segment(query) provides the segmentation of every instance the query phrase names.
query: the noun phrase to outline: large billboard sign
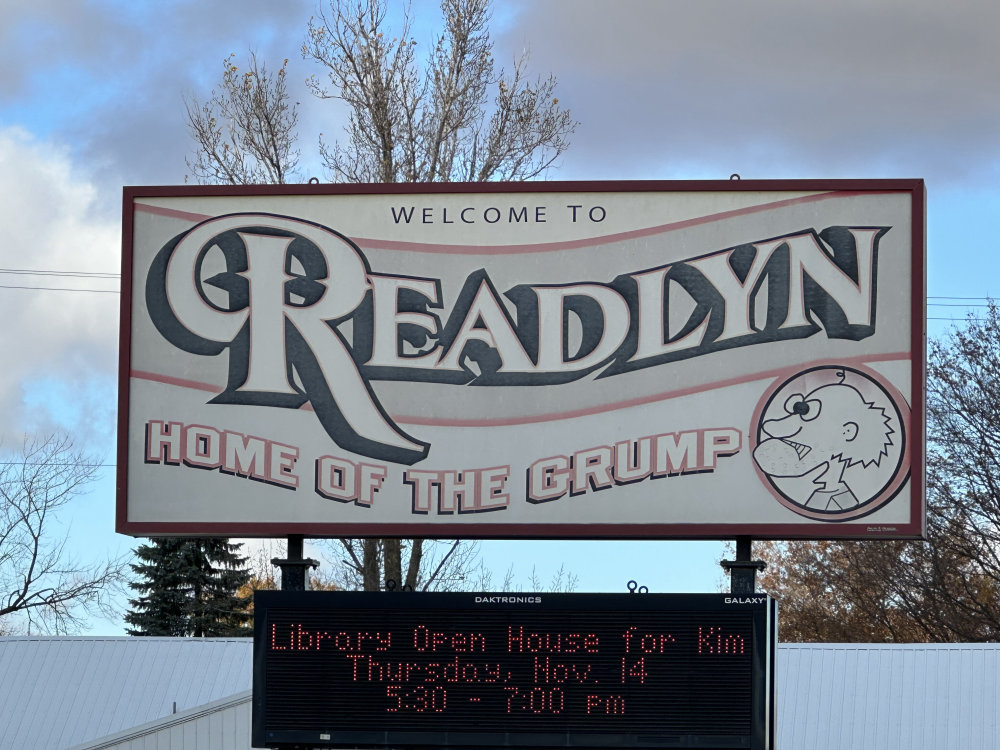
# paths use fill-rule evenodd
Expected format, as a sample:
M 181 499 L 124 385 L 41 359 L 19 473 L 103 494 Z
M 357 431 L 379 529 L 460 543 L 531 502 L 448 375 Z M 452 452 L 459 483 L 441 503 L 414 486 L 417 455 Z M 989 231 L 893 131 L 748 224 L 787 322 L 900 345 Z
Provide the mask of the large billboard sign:
M 301 592 L 267 591 L 255 595 L 253 747 L 618 748 L 773 748 L 776 605 L 766 596 L 619 594 L 541 594 Z
M 179 534 L 473 537 L 707 538 L 740 535 L 778 538 L 917 537 L 923 529 L 924 188 L 922 181 L 548 183 L 462 185 L 125 188 L 117 529 L 135 535 Z

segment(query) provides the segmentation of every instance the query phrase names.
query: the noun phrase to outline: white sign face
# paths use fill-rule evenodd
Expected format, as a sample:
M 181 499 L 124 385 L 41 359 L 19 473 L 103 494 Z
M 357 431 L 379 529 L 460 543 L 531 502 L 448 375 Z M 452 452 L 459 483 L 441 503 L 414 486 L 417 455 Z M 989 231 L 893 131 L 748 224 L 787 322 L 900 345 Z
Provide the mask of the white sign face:
M 923 183 L 894 181 L 248 187 L 244 188 L 128 188 L 125 193 L 118 530 L 136 536 L 172 534 L 475 537 L 770 538 L 915 537 L 923 530 Z

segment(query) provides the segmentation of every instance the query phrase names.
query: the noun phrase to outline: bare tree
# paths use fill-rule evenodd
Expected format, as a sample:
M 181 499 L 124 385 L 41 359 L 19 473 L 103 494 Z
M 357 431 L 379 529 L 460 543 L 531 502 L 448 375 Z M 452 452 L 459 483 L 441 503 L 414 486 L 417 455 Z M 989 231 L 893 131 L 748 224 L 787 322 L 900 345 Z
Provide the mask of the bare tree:
M 490 0 L 441 0 L 444 28 L 421 66 L 418 62 L 417 43 L 412 34 L 408 7 L 398 32 L 389 29 L 386 0 L 329 0 L 328 8 L 311 21 L 301 53 L 326 68 L 326 81 L 314 76 L 307 83 L 316 97 L 341 99 L 349 109 L 346 143 L 319 143 L 323 162 L 336 182 L 403 182 L 529 180 L 544 174 L 567 148 L 577 124 L 555 96 L 555 76 L 530 81 L 526 75 L 527 53 L 515 59 L 511 75 L 496 71 L 489 32 Z M 377 589 L 387 579 L 416 589 L 455 587 L 471 563 L 474 546 L 458 542 L 426 543 L 422 540 L 374 539 L 344 540 L 340 542 L 345 567 L 365 590 Z
M 365 588 L 366 581 L 363 552 L 374 549 L 377 555 L 372 575 L 377 575 L 384 571 L 389 581 L 401 581 L 415 591 L 435 590 L 450 591 L 471 589 L 487 591 L 523 591 L 525 586 L 517 582 L 513 565 L 506 570 L 500 583 L 495 581 L 494 573 L 479 560 L 479 542 L 452 540 L 376 540 L 340 539 L 332 542 L 334 555 L 339 556 L 337 587 L 345 589 Z M 578 577 L 561 565 L 552 575 L 548 582 L 543 581 L 533 566 L 526 585 L 528 591 L 573 592 L 578 584 Z M 397 560 L 406 559 L 406 573 L 398 579 L 391 577 L 393 561 L 388 559 L 386 555 L 397 555 Z M 368 590 L 378 589 L 380 580 L 368 580 Z M 400 543 L 401 549 L 398 553 L 393 545 L 385 545 L 387 541 Z
M 379 183 L 451 181 L 528 180 L 543 176 L 565 151 L 577 124 L 555 95 L 556 77 L 528 79 L 526 53 L 515 59 L 510 74 L 496 70 L 489 30 L 491 0 L 441 0 L 443 30 L 422 61 L 411 33 L 409 9 L 404 12 L 400 30 L 390 30 L 387 0 L 331 0 L 310 23 L 301 54 L 324 67 L 325 77 L 312 76 L 306 84 L 318 98 L 343 100 L 350 112 L 345 141 L 329 144 L 320 137 L 320 154 L 334 181 Z M 187 102 L 188 125 L 199 150 L 189 166 L 200 181 L 232 184 L 285 181 L 293 172 L 300 153 L 292 150 L 298 113 L 285 87 L 286 60 L 276 76 L 269 76 L 252 54 L 249 69 L 242 73 L 227 57 L 220 86 L 205 103 Z M 339 586 L 377 590 L 390 581 L 415 589 L 459 587 L 476 554 L 476 544 L 390 539 L 338 540 L 330 549 L 344 569 Z
M 496 72 L 489 30 L 490 0 L 441 0 L 444 27 L 422 67 L 417 62 L 417 42 L 412 36 L 408 9 L 399 32 L 388 29 L 386 0 L 330 0 L 328 9 L 312 20 L 302 54 L 326 67 L 328 83 L 314 75 L 308 84 L 317 97 L 342 99 L 349 107 L 348 145 L 320 143 L 323 160 L 336 182 L 400 182 L 529 180 L 544 174 L 567 148 L 577 124 L 555 95 L 556 77 L 528 79 L 527 52 L 514 60 L 511 73 Z
M 413 591 L 467 589 L 472 581 L 472 573 L 479 549 L 477 542 L 456 540 L 388 539 L 355 539 L 343 538 L 329 541 L 327 548 L 336 562 L 338 586 L 345 589 L 377 590 L 384 586 L 408 587 Z
M 6 455 L 0 466 L 0 618 L 0 628 L 6 631 L 23 629 L 62 633 L 71 631 L 83 623 L 89 610 L 99 608 L 110 614 L 110 599 L 123 582 L 125 563 L 121 560 L 84 564 L 73 558 L 67 551 L 68 532 L 60 534 L 56 521 L 57 512 L 96 479 L 98 467 L 93 460 L 74 449 L 70 440 L 64 436 L 26 441 L 18 455 Z
M 275 74 L 250 51 L 247 69 L 241 71 L 231 55 L 223 61 L 223 73 L 221 83 L 203 103 L 189 98 L 185 101 L 189 129 L 198 147 L 194 157 L 185 161 L 198 182 L 212 184 L 236 184 L 284 183 L 295 174 L 300 152 L 294 149 L 298 117 L 297 106 L 289 97 L 286 84 L 287 58 Z
M 564 565 L 560 565 L 552 574 L 548 582 L 544 582 L 538 572 L 537 568 L 533 566 L 527 581 L 527 590 L 533 592 L 570 593 L 576 590 L 579 580 L 577 575 L 566 569 Z M 525 586 L 517 581 L 513 564 L 506 570 L 503 577 L 502 583 L 498 585 L 493 582 L 493 572 L 480 565 L 478 586 L 479 590 L 514 592 L 520 592 L 525 590 Z
M 919 542 L 854 541 L 845 542 L 769 543 L 758 549 L 771 565 L 761 578 L 762 588 L 782 599 L 782 637 L 789 640 L 988 641 L 1000 639 L 1000 310 L 993 301 L 983 316 L 971 316 L 965 324 L 929 346 L 927 398 L 927 541 Z

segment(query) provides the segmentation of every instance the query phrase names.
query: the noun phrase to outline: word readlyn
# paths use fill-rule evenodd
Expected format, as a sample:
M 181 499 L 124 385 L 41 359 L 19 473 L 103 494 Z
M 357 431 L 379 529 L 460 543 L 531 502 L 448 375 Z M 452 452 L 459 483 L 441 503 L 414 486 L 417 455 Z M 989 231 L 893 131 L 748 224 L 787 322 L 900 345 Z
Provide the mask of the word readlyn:
M 173 346 L 199 356 L 229 355 L 228 385 L 212 402 L 297 409 L 307 401 L 328 435 L 341 449 L 377 460 L 412 465 L 428 456 L 430 443 L 404 431 L 386 413 L 369 382 L 380 379 L 482 386 L 559 386 L 594 374 L 601 378 L 724 350 L 820 335 L 858 341 L 875 334 L 878 243 L 890 227 L 833 226 L 819 231 L 811 228 L 723 249 L 707 247 L 681 258 L 673 248 L 663 247 L 661 256 L 677 260 L 651 269 L 624 269 L 616 278 L 540 284 L 527 279 L 500 292 L 486 267 L 470 272 L 458 288 L 444 289 L 443 280 L 376 273 L 359 247 L 342 233 L 307 221 L 256 212 L 212 218 L 169 240 L 152 260 L 145 284 L 146 309 L 154 326 Z M 228 248 L 217 257 L 227 270 L 203 279 L 205 252 L 212 247 Z M 687 320 L 671 330 L 671 305 Z M 580 342 L 570 341 L 573 324 L 581 329 Z

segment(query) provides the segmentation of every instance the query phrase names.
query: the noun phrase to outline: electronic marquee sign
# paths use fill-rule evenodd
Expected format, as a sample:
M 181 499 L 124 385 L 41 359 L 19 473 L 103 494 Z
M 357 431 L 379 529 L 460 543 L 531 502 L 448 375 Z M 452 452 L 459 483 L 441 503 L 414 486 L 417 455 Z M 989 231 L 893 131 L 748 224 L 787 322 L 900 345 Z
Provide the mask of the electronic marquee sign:
M 743 748 L 761 750 L 772 748 L 774 721 L 773 671 L 776 625 L 774 601 L 763 595 L 741 597 L 707 594 L 531 594 L 300 592 L 258 591 L 255 596 L 253 747 L 442 747 Z
M 512 537 L 561 538 L 917 538 L 923 531 L 924 189 L 920 180 L 880 180 L 129 188 L 125 189 L 117 529 L 133 535 Z

